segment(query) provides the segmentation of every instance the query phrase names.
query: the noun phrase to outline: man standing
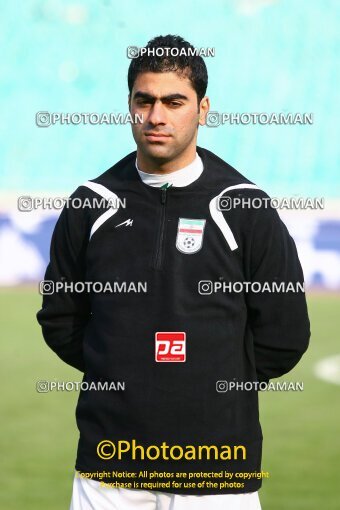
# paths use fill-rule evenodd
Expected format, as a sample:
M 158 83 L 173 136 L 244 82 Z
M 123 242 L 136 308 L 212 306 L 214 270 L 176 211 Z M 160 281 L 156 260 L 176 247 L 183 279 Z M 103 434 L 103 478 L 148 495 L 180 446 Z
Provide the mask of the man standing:
M 101 391 L 81 390 L 76 413 L 80 433 L 71 509 L 102 510 L 111 508 L 156 510 L 204 509 L 259 510 L 258 492 L 262 480 L 253 474 L 261 472 L 262 433 L 258 413 L 258 384 L 288 372 L 295 366 L 308 346 L 310 331 L 304 291 L 284 291 L 304 281 L 294 242 L 275 210 L 268 206 L 268 196 L 237 171 L 210 151 L 197 146 L 198 125 L 204 125 L 209 108 L 206 67 L 202 58 L 192 54 L 193 47 L 180 37 L 171 35 L 150 40 L 145 55 L 132 59 L 128 74 L 130 113 L 143 116 L 143 122 L 131 125 L 137 149 L 100 176 L 79 187 L 71 197 L 84 201 L 104 198 L 97 208 L 64 208 L 52 237 L 50 262 L 44 279 L 61 283 L 90 282 L 109 286 L 110 291 L 78 293 L 63 291 L 44 296 L 42 309 L 37 314 L 47 344 L 67 363 L 84 372 L 83 381 L 92 385 L 124 381 L 124 391 Z M 227 391 L 229 383 L 252 383 L 252 391 Z M 236 478 L 236 473 L 254 473 L 247 479 Z M 268 286 L 276 286 L 277 292 L 268 292 Z

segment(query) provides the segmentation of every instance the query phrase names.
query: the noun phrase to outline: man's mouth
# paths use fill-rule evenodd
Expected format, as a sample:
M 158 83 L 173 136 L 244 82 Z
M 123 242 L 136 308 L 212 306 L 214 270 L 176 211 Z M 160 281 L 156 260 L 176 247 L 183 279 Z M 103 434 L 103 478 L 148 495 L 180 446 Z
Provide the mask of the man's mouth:
M 164 141 L 171 136 L 164 133 L 158 132 L 147 132 L 145 133 L 144 133 L 146 137 L 149 141 Z

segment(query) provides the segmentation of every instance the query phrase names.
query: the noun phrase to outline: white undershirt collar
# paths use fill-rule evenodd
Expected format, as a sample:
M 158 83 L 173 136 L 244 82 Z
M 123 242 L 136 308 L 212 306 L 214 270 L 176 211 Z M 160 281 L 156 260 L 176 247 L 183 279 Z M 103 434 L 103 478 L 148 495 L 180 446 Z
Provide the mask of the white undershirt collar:
M 182 187 L 187 186 L 196 180 L 200 176 L 203 171 L 203 164 L 201 158 L 196 151 L 196 157 L 192 163 L 183 168 L 173 172 L 169 174 L 153 174 L 141 171 L 138 167 L 137 158 L 135 164 L 140 177 L 144 183 L 150 186 L 156 187 L 160 187 L 166 184 L 171 185 L 177 187 Z

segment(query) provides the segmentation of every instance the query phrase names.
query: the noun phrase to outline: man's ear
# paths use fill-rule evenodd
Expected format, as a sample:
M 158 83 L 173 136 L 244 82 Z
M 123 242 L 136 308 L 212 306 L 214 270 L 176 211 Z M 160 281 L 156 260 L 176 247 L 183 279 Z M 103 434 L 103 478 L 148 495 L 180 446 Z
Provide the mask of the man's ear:
M 130 102 L 131 97 L 129 93 L 128 96 L 128 107 L 130 112 L 131 107 Z
M 210 101 L 208 97 L 206 96 L 201 100 L 199 108 L 199 124 L 201 125 L 205 125 L 206 121 L 206 117 L 209 111 L 210 107 Z

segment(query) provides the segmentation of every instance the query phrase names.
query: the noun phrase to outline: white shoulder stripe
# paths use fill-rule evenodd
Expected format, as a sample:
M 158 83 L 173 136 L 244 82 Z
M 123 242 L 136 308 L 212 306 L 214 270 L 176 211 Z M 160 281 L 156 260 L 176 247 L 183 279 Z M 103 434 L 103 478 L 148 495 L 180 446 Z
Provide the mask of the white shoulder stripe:
M 97 219 L 94 223 L 91 229 L 90 235 L 89 239 L 91 239 L 94 233 L 98 230 L 100 226 L 117 212 L 117 209 L 110 209 L 108 210 L 100 216 Z
M 82 185 L 89 188 L 93 191 L 100 195 L 104 198 L 108 200 L 118 199 L 118 196 L 113 192 L 109 190 L 104 186 L 100 184 L 95 183 L 91 181 L 87 181 Z
M 222 212 L 218 208 L 218 202 L 221 196 L 228 191 L 236 189 L 259 189 L 258 186 L 251 184 L 238 184 L 226 188 L 220 193 L 210 201 L 209 208 L 212 218 L 220 229 L 227 242 L 229 246 L 232 251 L 237 250 L 238 246 L 234 236 Z
M 119 197 L 113 192 L 108 189 L 102 185 L 95 183 L 91 181 L 86 181 L 83 186 L 87 187 L 104 198 L 108 200 L 113 201 L 117 207 L 106 210 L 101 216 L 99 216 L 92 226 L 89 239 L 91 239 L 93 235 L 98 229 L 100 226 L 117 212 L 120 204 Z

